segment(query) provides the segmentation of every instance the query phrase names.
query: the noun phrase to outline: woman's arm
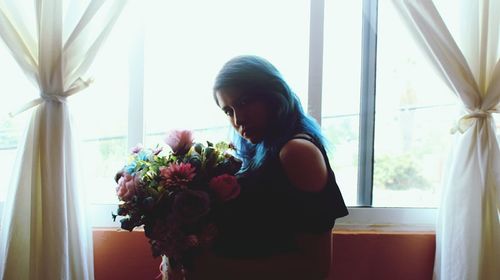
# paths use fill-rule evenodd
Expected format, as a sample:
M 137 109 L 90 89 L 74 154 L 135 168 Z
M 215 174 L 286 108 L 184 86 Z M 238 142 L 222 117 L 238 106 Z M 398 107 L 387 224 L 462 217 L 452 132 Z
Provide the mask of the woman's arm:
M 328 179 L 328 170 L 322 152 L 310 141 L 303 139 L 292 139 L 284 145 L 279 154 L 281 164 L 291 183 L 298 189 L 304 192 L 319 192 L 323 190 L 327 183 Z M 301 234 L 296 236 L 296 244 L 304 256 L 310 263 L 310 268 L 325 277 L 329 274 L 332 257 L 331 255 L 332 241 L 331 231 L 327 233 L 321 234 Z
M 292 184 L 299 190 L 307 192 L 320 192 L 325 186 L 328 179 L 328 172 L 324 157 L 320 150 L 310 141 L 303 139 L 292 139 L 285 144 L 281 150 L 279 155 L 281 164 L 287 176 Z

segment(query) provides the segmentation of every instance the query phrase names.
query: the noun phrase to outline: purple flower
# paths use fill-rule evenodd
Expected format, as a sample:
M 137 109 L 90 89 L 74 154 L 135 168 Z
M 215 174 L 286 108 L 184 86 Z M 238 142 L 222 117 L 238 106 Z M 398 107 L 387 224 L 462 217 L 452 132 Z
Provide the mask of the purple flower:
M 174 130 L 169 133 L 169 134 L 165 139 L 165 143 L 170 146 L 175 155 L 183 155 L 187 153 L 193 144 L 194 139 L 193 138 L 192 131 L 188 130 Z
M 173 215 L 177 217 L 178 220 L 186 224 L 190 224 L 194 223 L 203 216 L 208 213 L 209 209 L 209 202 L 210 202 L 208 194 L 206 192 L 200 191 L 191 190 L 187 189 L 177 194 L 174 200 L 173 207 Z
M 134 147 L 131 149 L 131 153 L 134 154 L 136 154 L 140 152 L 143 148 L 142 144 L 140 143 L 138 144 Z
M 161 153 L 163 149 L 163 147 L 156 147 L 156 148 L 152 150 L 154 151 L 152 151 L 155 156 Z

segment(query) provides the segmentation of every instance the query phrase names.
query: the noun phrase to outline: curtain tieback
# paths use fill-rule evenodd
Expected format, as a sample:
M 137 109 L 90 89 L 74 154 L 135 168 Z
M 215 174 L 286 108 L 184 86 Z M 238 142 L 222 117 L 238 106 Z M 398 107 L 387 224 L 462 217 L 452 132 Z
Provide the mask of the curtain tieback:
M 72 85 L 69 89 L 61 94 L 47 93 L 42 92 L 39 98 L 32 100 L 21 107 L 17 111 L 8 113 L 10 117 L 13 117 L 40 104 L 44 102 L 53 102 L 64 103 L 66 102 L 66 98 L 88 87 L 93 81 L 92 79 L 85 80 L 78 78 Z
M 41 97 L 36 100 L 41 100 L 47 102 L 65 103 L 66 101 L 66 95 L 61 95 L 49 93 L 44 93 L 42 92 L 40 96 Z
M 455 126 L 451 128 L 450 133 L 453 134 L 457 132 L 457 131 L 463 134 L 466 131 L 472 126 L 474 121 L 477 119 L 486 119 L 491 117 L 492 113 L 500 113 L 500 112 L 499 108 L 492 108 L 494 109 L 484 110 L 478 109 L 471 112 L 463 116 L 458 120 L 456 125 Z

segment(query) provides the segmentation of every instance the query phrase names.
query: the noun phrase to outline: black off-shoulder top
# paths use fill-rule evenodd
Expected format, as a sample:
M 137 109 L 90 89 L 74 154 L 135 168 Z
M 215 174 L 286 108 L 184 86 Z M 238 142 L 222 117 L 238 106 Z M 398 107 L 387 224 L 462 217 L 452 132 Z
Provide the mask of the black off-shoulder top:
M 240 196 L 228 202 L 223 207 L 215 211 L 215 221 L 220 232 L 213 245 L 214 253 L 222 257 L 241 258 L 256 258 L 296 251 L 297 249 L 293 239 L 296 233 L 321 233 L 329 231 L 333 228 L 336 218 L 347 216 L 348 212 L 327 157 L 325 149 L 308 135 L 301 134 L 293 137 L 311 141 L 321 150 L 328 170 L 328 181 L 324 189 L 319 192 L 307 192 L 299 190 L 292 185 L 282 167 L 278 153 L 256 171 L 239 177 L 238 180 L 241 186 Z

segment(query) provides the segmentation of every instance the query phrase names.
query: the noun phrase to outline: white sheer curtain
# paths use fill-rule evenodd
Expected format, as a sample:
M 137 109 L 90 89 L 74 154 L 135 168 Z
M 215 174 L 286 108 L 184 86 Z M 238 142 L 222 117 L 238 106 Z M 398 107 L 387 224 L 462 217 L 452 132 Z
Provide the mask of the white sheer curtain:
M 458 7 L 460 11 L 459 21 L 462 25 L 453 37 L 433 2 L 429 0 L 394 0 L 402 15 L 407 21 L 422 45 L 447 83 L 463 104 L 464 114 L 454 130 L 456 138 L 443 187 L 441 202 L 436 230 L 436 252 L 434 272 L 434 279 L 479 279 L 486 280 L 500 279 L 500 228 L 499 217 L 500 195 L 500 152 L 495 133 L 496 128 L 492 114 L 499 112 L 500 90 L 499 34 L 500 30 L 500 0 L 458 0 L 451 2 L 453 8 Z
M 86 222 L 78 176 L 77 159 L 66 97 L 78 92 L 88 86 L 89 81 L 82 78 L 91 64 L 99 48 L 109 33 L 126 1 L 122 0 L 88 0 L 82 1 L 44 0 L 30 1 L 0 0 L 0 35 L 23 71 L 40 89 L 39 97 L 28 104 L 24 109 L 39 105 L 32 111 L 32 117 L 23 142 L 19 147 L 15 173 L 6 198 L 0 236 L 0 278 L 8 279 L 93 279 L 93 249 L 91 228 Z M 17 92 L 2 92 L 2 98 L 8 98 Z

